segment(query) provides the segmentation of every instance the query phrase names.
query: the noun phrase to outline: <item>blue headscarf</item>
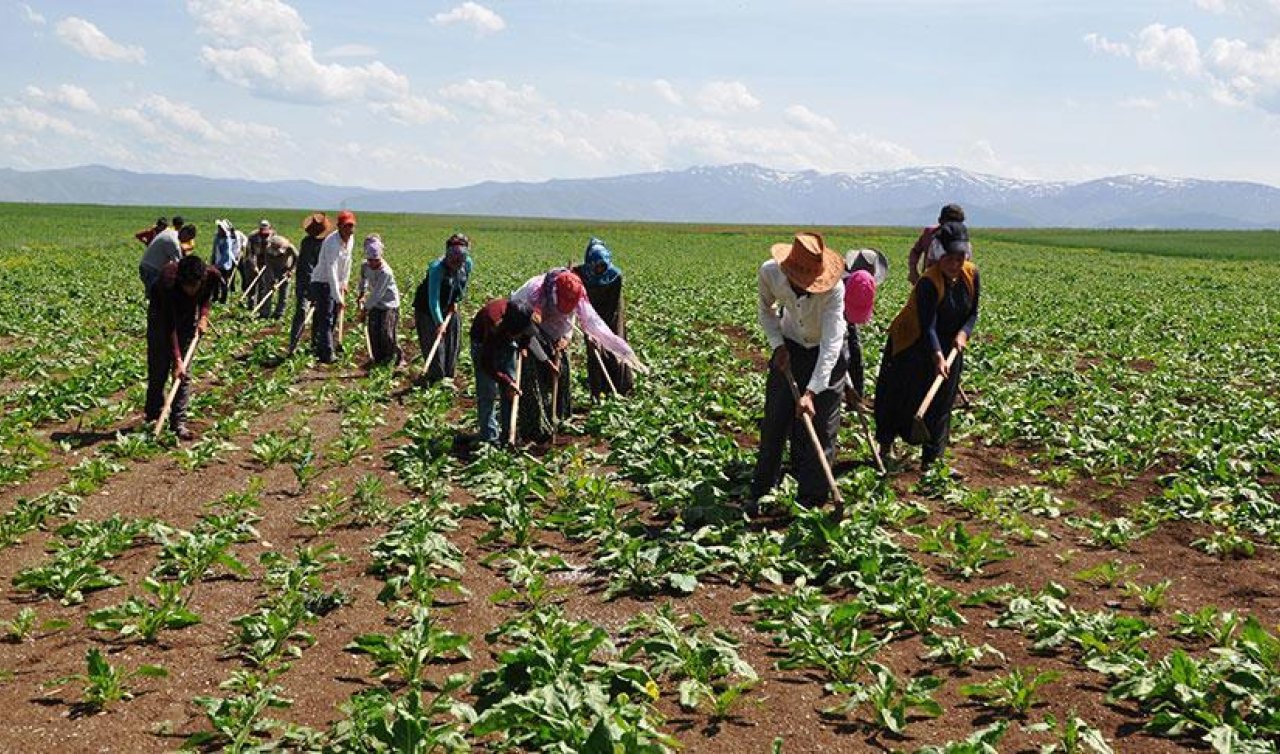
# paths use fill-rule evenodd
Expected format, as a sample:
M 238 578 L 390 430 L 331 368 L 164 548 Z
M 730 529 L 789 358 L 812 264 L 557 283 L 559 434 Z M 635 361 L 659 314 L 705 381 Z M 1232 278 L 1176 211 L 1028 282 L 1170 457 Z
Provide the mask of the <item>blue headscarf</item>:
M 611 253 L 607 246 L 599 238 L 593 237 L 589 241 L 586 248 L 583 267 L 583 279 L 586 284 L 593 287 L 611 285 L 621 276 L 621 270 L 612 263 Z M 603 270 L 596 272 L 602 262 L 604 266 Z

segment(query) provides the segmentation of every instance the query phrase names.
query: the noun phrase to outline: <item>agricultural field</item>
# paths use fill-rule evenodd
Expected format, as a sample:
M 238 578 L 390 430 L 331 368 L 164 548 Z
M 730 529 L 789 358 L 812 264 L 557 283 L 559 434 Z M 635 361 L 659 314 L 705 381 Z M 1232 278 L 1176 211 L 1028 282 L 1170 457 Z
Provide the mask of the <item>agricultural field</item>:
M 364 371 L 362 330 L 349 322 L 344 359 L 326 370 L 302 355 L 282 360 L 287 333 L 237 307 L 217 308 L 193 365 L 192 444 L 153 438 L 141 421 L 145 318 L 132 233 L 171 208 L 0 206 L 0 602 L 0 751 L 247 751 L 862 752 L 1274 752 L 1280 744 L 1280 309 L 1276 304 L 1280 234 L 1050 231 L 973 232 L 985 290 L 946 463 L 922 473 L 913 463 L 887 478 L 878 477 L 856 422 L 846 417 L 836 472 L 848 503 L 843 519 L 794 507 L 789 483 L 754 521 L 740 515 L 763 406 L 765 344 L 755 322 L 755 269 L 795 228 L 633 225 L 362 214 L 357 234 L 379 231 L 407 297 L 450 232 L 470 234 L 477 262 L 465 315 L 551 265 L 577 261 L 590 234 L 606 239 L 625 273 L 631 342 L 651 369 L 634 396 L 592 404 L 580 383 L 574 417 L 551 446 L 469 453 L 455 439 L 475 427 L 466 347 L 457 392 L 413 386 L 413 369 Z M 908 293 L 903 265 L 916 229 L 820 228 L 835 248 L 880 247 L 894 263 L 864 342 L 873 375 L 885 327 Z M 206 257 L 215 216 L 249 228 L 264 214 L 297 241 L 303 212 L 184 210 L 200 227 L 197 249 Z M 418 353 L 406 310 L 400 331 L 409 355 Z

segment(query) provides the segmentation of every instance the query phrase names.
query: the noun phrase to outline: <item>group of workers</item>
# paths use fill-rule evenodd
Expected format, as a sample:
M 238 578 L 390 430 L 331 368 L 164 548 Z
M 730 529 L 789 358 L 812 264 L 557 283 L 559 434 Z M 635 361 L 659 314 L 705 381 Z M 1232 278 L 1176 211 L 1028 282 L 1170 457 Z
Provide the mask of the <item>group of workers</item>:
M 879 250 L 861 248 L 841 257 L 817 233 L 801 232 L 789 243 L 775 244 L 758 273 L 758 320 L 771 349 L 758 457 L 745 509 L 752 514 L 780 480 L 787 442 L 801 506 L 821 505 L 834 492 L 833 463 L 843 407 L 868 412 L 860 328 L 871 319 L 877 287 L 887 280 L 888 262 Z M 148 302 L 148 364 L 147 421 L 159 421 L 169 373 L 179 384 L 169 413 L 170 429 L 182 440 L 192 437 L 185 423 L 189 386 L 184 358 L 198 334 L 206 331 L 212 302 L 227 302 L 238 269 L 242 300 L 263 317 L 282 318 L 292 277 L 297 279 L 287 354 L 293 355 L 309 322 L 312 353 L 320 363 L 335 362 L 351 272 L 357 217 L 343 210 L 333 223 L 323 211 L 311 214 L 301 223 L 305 235 L 297 248 L 265 219 L 250 237 L 218 219 L 209 266 L 193 253 L 196 228 L 177 217 L 136 234 L 147 247 L 138 268 Z M 531 278 L 508 296 L 486 301 L 471 318 L 469 337 L 480 442 L 494 443 L 545 442 L 572 411 L 569 346 L 576 327 L 586 341 L 587 383 L 593 398 L 633 391 L 636 373 L 647 370 L 626 340 L 622 273 L 605 243 L 595 236 L 587 242 L 582 265 L 554 268 Z M 923 445 L 922 464 L 930 465 L 946 446 L 967 343 L 977 318 L 980 286 L 961 207 L 944 206 L 937 223 L 924 229 L 908 258 L 911 295 L 889 327 L 873 396 L 877 455 L 890 460 L 896 438 Z M 459 309 L 474 268 L 469 237 L 457 232 L 446 240 L 443 254 L 430 262 L 411 302 L 425 380 L 452 386 L 462 341 Z M 356 299 L 359 320 L 365 324 L 371 363 L 400 365 L 405 358 L 396 338 L 401 296 L 380 235 L 365 235 Z

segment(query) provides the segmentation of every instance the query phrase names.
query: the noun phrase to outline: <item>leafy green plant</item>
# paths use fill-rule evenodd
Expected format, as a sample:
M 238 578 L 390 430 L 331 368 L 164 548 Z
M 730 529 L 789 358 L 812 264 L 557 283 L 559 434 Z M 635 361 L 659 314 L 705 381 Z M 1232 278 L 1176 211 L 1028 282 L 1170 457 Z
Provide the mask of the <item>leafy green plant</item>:
M 187 607 L 188 597 L 183 594 L 185 584 L 179 581 L 159 581 L 150 577 L 144 580 L 142 589 L 151 595 L 151 599 L 133 597 L 119 605 L 90 612 L 86 624 L 94 630 L 117 632 L 122 639 L 136 637 L 145 642 L 153 642 L 161 630 L 179 630 L 200 622 L 200 618 Z
M 469 659 L 471 655 L 468 647 L 469 637 L 451 632 L 443 628 L 430 609 L 423 606 L 415 606 L 406 627 L 392 634 L 361 634 L 345 647 L 349 651 L 370 656 L 375 664 L 375 675 L 382 680 L 393 675 L 401 682 L 417 690 L 423 686 L 422 672 L 429 664 L 439 661 L 448 661 L 459 658 Z
M 465 726 L 475 721 L 475 711 L 453 696 L 470 682 L 465 674 L 454 674 L 447 677 L 439 691 L 424 705 L 423 693 L 415 689 L 397 696 L 382 688 L 366 689 L 355 694 L 340 707 L 347 717 L 335 724 L 329 734 L 327 744 L 330 751 L 345 753 L 395 751 L 434 752 L 460 752 L 469 750 Z
M 960 687 L 959 691 L 962 695 L 975 700 L 987 707 L 1024 716 L 1035 706 L 1041 702 L 1039 694 L 1043 687 L 1060 678 L 1060 673 L 1051 671 L 1039 672 L 1035 669 L 1017 667 L 1005 674 L 977 684 L 968 684 Z
M 1211 555 L 1224 559 L 1246 559 L 1254 557 L 1256 553 L 1256 546 L 1251 540 L 1233 531 L 1215 531 L 1206 537 L 1196 539 L 1190 543 L 1192 547 Z
M 1071 578 L 1097 586 L 1113 588 L 1131 577 L 1141 569 L 1141 565 L 1127 564 L 1117 560 L 1109 560 L 1092 567 L 1074 573 Z
M 956 668 L 964 668 L 975 664 L 987 658 L 998 658 L 1002 663 L 1006 659 L 1004 654 L 989 644 L 973 645 L 962 636 L 948 636 L 936 634 L 930 634 L 923 637 L 924 645 L 930 649 L 921 656 L 924 660 L 939 661 Z
M 282 696 L 283 688 L 271 684 L 271 674 L 265 677 L 239 669 L 227 680 L 220 684 L 220 688 L 231 693 L 223 697 L 201 696 L 194 700 L 205 712 L 214 731 L 196 733 L 187 739 L 186 746 L 191 748 L 218 746 L 224 751 L 236 754 L 267 750 L 262 744 L 263 738 L 284 724 L 265 715 L 269 710 L 289 708 L 293 701 Z
M 823 710 L 826 715 L 845 715 L 862 707 L 869 707 L 872 712 L 872 725 L 895 734 L 902 734 L 911 716 L 937 717 L 943 714 L 943 707 L 932 698 L 932 692 L 942 685 L 942 680 L 932 676 L 919 676 L 911 678 L 904 683 L 894 675 L 890 669 L 879 663 L 872 662 L 868 666 L 872 676 L 871 681 L 848 685 L 849 698 L 839 705 Z
M 924 528 L 915 530 L 920 539 L 921 552 L 938 555 L 949 572 L 966 580 L 981 574 L 983 566 L 1011 558 L 1012 554 L 1003 543 L 984 531 L 970 534 L 959 521 L 952 521 L 931 529 Z
M 1113 749 L 1100 731 L 1078 716 L 1073 711 L 1069 716 L 1060 721 L 1051 714 L 1046 714 L 1043 722 L 1025 727 L 1031 733 L 1051 733 L 1057 736 L 1056 742 L 1040 747 L 1041 754 L 1113 754 Z
M 12 620 L 0 620 L 0 633 L 4 634 L 4 639 L 12 643 L 20 643 L 35 638 L 37 633 L 50 633 L 58 631 L 70 625 L 69 621 L 58 619 L 52 619 L 40 621 L 36 612 L 33 608 L 28 607 L 20 610 Z
M 1172 584 L 1171 579 L 1165 579 L 1145 586 L 1130 581 L 1125 584 L 1125 594 L 1137 600 L 1142 611 L 1148 613 L 1156 612 L 1163 608 L 1167 597 L 1167 593 Z
M 651 613 L 639 613 L 624 627 L 624 633 L 633 638 L 622 654 L 622 659 L 629 662 L 642 652 L 648 660 L 651 673 L 656 678 L 668 677 L 679 680 L 679 704 L 686 710 L 696 710 L 706 702 L 710 704 L 715 718 L 725 717 L 742 694 L 756 683 L 757 676 L 753 668 L 737 654 L 738 641 L 724 631 L 709 631 L 705 620 L 697 615 L 677 615 L 671 603 L 667 602 Z
M 127 701 L 135 696 L 131 685 L 134 680 L 140 678 L 161 678 L 169 675 L 164 668 L 153 665 L 143 664 L 132 670 L 126 670 L 110 665 L 97 648 L 88 650 L 86 657 L 87 670 L 85 674 L 66 676 L 50 682 L 49 686 L 60 687 L 75 683 L 82 687 L 82 702 L 92 708 L 100 709 L 120 701 Z

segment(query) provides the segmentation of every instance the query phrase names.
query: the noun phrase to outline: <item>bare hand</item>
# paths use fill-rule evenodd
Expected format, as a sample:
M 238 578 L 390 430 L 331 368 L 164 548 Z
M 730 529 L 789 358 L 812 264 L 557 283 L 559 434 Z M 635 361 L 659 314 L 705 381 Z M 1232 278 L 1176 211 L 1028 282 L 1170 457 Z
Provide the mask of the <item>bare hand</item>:
M 954 344 L 957 350 L 964 351 L 967 345 L 969 335 L 963 330 L 957 333 L 954 339 Z
M 358 315 L 358 321 L 363 322 L 366 320 L 366 316 L 367 312 L 363 309 L 360 309 Z
M 507 399 L 514 399 L 522 395 L 522 392 L 516 384 L 512 383 L 504 385 L 504 394 Z
M 936 374 L 946 379 L 949 378 L 949 366 L 947 363 L 945 358 L 941 352 L 934 352 L 934 362 Z
M 770 363 L 773 368 L 781 372 L 789 371 L 790 365 L 789 351 L 784 344 L 775 349 L 771 358 Z
M 811 391 L 806 391 L 796 403 L 796 417 L 798 418 L 806 415 L 812 417 L 816 414 L 815 408 L 813 403 L 814 395 Z
M 209 324 L 207 316 L 202 316 L 199 320 L 197 324 L 197 330 L 201 335 L 205 334 L 208 330 Z
M 445 331 L 445 326 L 442 322 L 436 329 L 435 337 L 440 338 Z
M 185 380 L 187 376 L 187 372 L 185 367 L 181 360 L 175 360 L 173 371 L 174 381 L 180 381 Z
M 568 349 L 569 343 L 569 339 L 565 337 L 558 340 L 555 345 L 555 351 L 564 351 Z

